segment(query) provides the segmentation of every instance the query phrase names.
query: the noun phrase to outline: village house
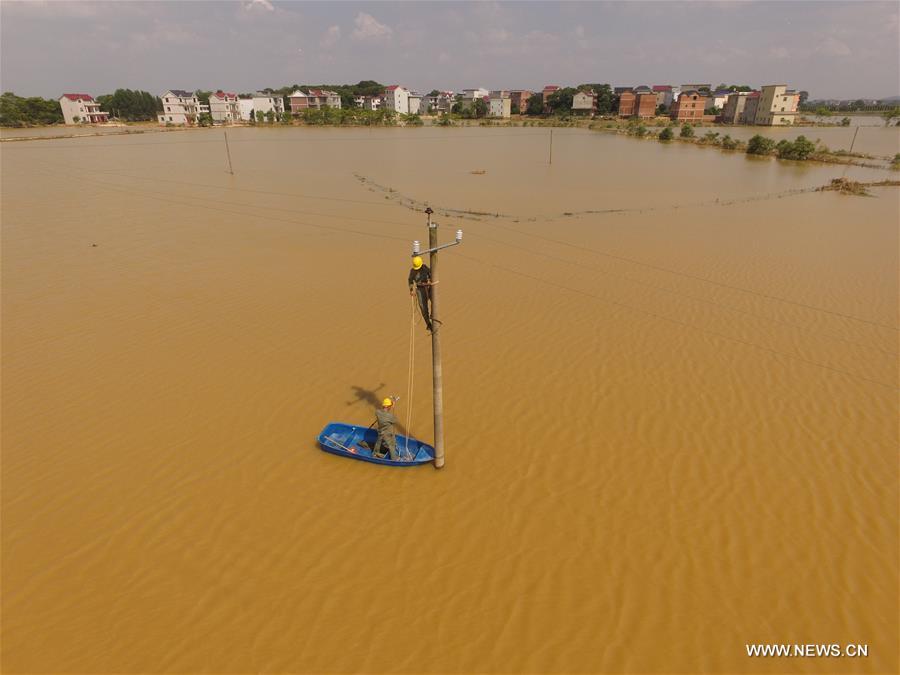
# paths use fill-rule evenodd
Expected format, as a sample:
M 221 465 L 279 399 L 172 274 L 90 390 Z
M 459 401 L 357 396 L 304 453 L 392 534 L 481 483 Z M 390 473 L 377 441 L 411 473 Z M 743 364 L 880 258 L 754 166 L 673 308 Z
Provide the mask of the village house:
M 791 125 L 795 122 L 800 95 L 792 91 L 788 91 L 786 85 L 765 85 L 761 89 L 755 120 L 755 124 L 773 126 Z
M 444 91 L 432 96 L 426 97 L 427 101 L 428 111 L 432 114 L 450 114 L 454 100 L 454 92 L 450 91 Z
M 214 123 L 231 123 L 241 119 L 238 98 L 235 93 L 225 92 L 220 90 L 210 95 L 209 102 L 210 115 Z
M 188 125 L 193 125 L 197 123 L 200 114 L 204 112 L 196 95 L 184 90 L 169 90 L 160 96 L 163 107 L 163 111 L 157 115 L 159 124 Z
M 651 88 L 656 97 L 656 103 L 657 107 L 662 106 L 669 108 L 673 102 L 673 87 L 669 85 L 655 85 Z
M 249 121 L 253 112 L 253 98 L 240 98 L 238 102 L 240 119 L 245 121 Z
M 410 92 L 408 99 L 408 114 L 413 115 L 419 114 L 422 108 L 423 96 L 417 92 Z
M 271 111 L 277 117 L 285 112 L 284 104 L 284 100 L 282 96 L 275 94 L 268 94 L 263 92 L 259 92 L 253 95 L 253 110 L 258 120 L 260 111 L 265 115 Z
M 362 109 L 374 111 L 379 110 L 382 106 L 384 97 L 376 95 L 369 95 L 367 96 L 359 96 L 355 97 L 354 102 L 355 106 Z
M 410 91 L 404 87 L 399 85 L 391 85 L 385 89 L 382 106 L 386 110 L 390 110 L 400 114 L 409 114 L 409 99 Z
M 751 92 L 733 92 L 728 96 L 723 108 L 721 117 L 721 121 L 728 124 L 737 124 L 741 123 L 746 103 Z
M 548 85 L 543 88 L 542 92 L 543 106 L 543 112 L 547 113 L 551 112 L 548 102 L 549 97 L 561 88 L 556 85 Z
M 743 111 L 741 114 L 740 121 L 741 124 L 752 125 L 756 124 L 756 118 L 759 106 L 760 98 L 760 92 L 754 91 L 747 95 Z
M 621 117 L 630 117 L 634 115 L 636 99 L 634 92 L 629 88 L 616 88 L 622 90 L 618 92 L 619 99 L 618 116 Z
M 310 89 L 307 93 L 297 88 L 288 98 L 292 115 L 297 115 L 306 110 L 313 109 L 318 110 L 326 107 L 333 108 L 341 108 L 341 102 L 340 95 L 333 91 L 316 89 Z
M 109 114 L 100 110 L 100 105 L 90 95 L 74 93 L 75 94 L 64 94 L 58 99 L 61 107 L 66 126 L 79 123 L 88 124 L 104 123 L 108 121 Z
M 727 101 L 728 97 L 732 92 L 729 90 L 718 90 L 710 94 L 710 95 L 706 102 L 706 111 L 712 111 L 716 109 L 721 110 L 723 109 Z
M 703 121 L 706 97 L 695 90 L 684 90 L 670 109 L 670 118 L 679 122 L 698 122 Z
M 511 107 L 517 109 L 520 114 L 524 114 L 527 108 L 528 102 L 534 92 L 527 90 L 510 90 L 509 94 L 511 102 Z
M 640 86 L 630 90 L 625 90 L 620 94 L 618 115 L 621 117 L 627 117 L 650 118 L 656 116 L 657 100 L 657 96 L 648 86 Z
M 572 110 L 573 114 L 592 116 L 596 113 L 597 105 L 597 96 L 595 92 L 591 90 L 577 92 L 573 97 Z
M 500 118 L 509 118 L 511 115 L 511 99 L 507 96 L 491 96 L 488 101 L 488 116 Z

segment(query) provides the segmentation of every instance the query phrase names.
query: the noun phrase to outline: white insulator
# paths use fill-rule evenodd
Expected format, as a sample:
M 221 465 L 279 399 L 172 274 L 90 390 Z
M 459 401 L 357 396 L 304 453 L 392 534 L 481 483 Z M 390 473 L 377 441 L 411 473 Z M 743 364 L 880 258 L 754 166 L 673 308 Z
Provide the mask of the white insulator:
M 420 252 L 420 241 L 416 240 L 413 243 L 413 253 L 417 256 Z
M 461 242 L 463 235 L 463 231 L 459 228 L 456 232 L 456 240 L 457 242 Z

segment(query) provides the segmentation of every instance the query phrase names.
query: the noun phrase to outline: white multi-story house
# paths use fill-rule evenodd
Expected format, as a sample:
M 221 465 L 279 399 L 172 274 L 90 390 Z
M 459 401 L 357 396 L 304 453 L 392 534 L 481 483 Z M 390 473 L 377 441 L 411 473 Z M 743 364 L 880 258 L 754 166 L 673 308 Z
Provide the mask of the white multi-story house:
M 69 125 L 81 123 L 103 123 L 108 121 L 109 114 L 100 110 L 100 105 L 88 94 L 64 94 L 58 99 L 63 113 L 65 124 Z
M 727 102 L 729 94 L 733 93 L 729 90 L 718 90 L 710 94 L 710 95 L 706 102 L 705 111 L 711 111 L 714 109 L 722 110 Z
M 491 97 L 488 102 L 488 117 L 507 118 L 511 117 L 511 99 L 507 96 L 498 96 L 496 97 Z
M 799 93 L 787 90 L 786 85 L 766 85 L 761 88 L 755 119 L 755 124 L 772 126 L 791 125 L 795 123 L 799 101 Z
M 257 93 L 252 97 L 253 105 L 253 110 L 256 115 L 261 111 L 264 115 L 271 111 L 278 117 L 284 112 L 284 101 L 282 97 L 276 94 Z
M 411 92 L 403 86 L 397 85 L 391 85 L 385 89 L 382 107 L 387 110 L 391 110 L 401 114 L 409 114 L 409 97 Z
M 245 121 L 249 121 L 254 112 L 253 107 L 253 98 L 245 98 L 239 99 L 238 103 L 240 119 Z
M 420 113 L 422 106 L 423 96 L 416 92 L 410 92 L 408 99 L 408 112 L 412 115 Z
M 229 92 L 224 92 L 220 90 L 210 95 L 209 112 L 214 122 L 221 123 L 231 123 L 240 120 L 241 118 L 237 94 Z
M 462 97 L 464 101 L 469 100 L 469 101 L 473 100 L 477 98 L 483 99 L 489 96 L 490 92 L 486 89 L 482 88 L 477 88 L 473 89 L 464 89 L 462 92 Z
M 170 90 L 161 95 L 163 111 L 157 115 L 159 124 L 188 125 L 193 125 L 197 123 L 199 115 L 204 112 L 196 95 L 184 90 Z
M 384 101 L 384 97 L 380 96 L 360 96 L 355 98 L 355 104 L 362 109 L 375 111 L 382 108 Z

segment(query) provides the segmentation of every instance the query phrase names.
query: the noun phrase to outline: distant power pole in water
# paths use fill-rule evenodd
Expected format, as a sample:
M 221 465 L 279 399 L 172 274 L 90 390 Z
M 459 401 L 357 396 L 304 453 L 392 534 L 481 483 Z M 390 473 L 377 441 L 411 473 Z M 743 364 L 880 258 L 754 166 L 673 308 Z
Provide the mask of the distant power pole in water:
M 432 221 L 433 211 L 429 206 L 426 210 L 429 239 L 429 248 L 425 251 L 420 251 L 420 241 L 414 241 L 412 255 L 417 256 L 426 253 L 430 253 L 431 287 L 431 301 L 432 335 L 434 425 L 434 445 L 435 451 L 434 464 L 435 468 L 441 468 L 444 464 L 443 418 L 442 375 L 440 334 L 441 326 L 438 311 L 438 251 L 442 249 L 460 244 L 462 239 L 462 230 L 457 230 L 455 241 L 442 246 L 438 245 L 437 232 L 438 224 Z
M 233 171 L 231 158 L 230 155 L 230 151 L 228 143 L 227 134 L 227 130 L 223 130 L 225 143 L 226 153 L 228 161 L 228 170 L 231 175 L 234 175 Z
M 856 138 L 860 128 L 861 127 L 857 126 L 854 133 L 849 150 L 852 153 Z

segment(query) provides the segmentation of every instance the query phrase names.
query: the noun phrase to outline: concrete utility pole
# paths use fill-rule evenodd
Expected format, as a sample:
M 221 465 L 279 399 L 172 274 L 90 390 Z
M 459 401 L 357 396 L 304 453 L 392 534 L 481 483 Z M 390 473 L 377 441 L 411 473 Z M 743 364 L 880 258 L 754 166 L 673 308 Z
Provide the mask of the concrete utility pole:
M 429 253 L 432 284 L 431 289 L 432 343 L 433 377 L 433 383 L 435 468 L 441 468 L 444 464 L 443 414 L 441 349 L 440 340 L 441 325 L 438 312 L 438 250 L 460 244 L 462 239 L 462 230 L 457 230 L 454 242 L 439 247 L 437 233 L 438 224 L 432 221 L 433 211 L 429 206 L 426 210 L 429 239 L 429 249 L 420 252 L 420 241 L 413 241 L 413 256 Z
M 227 135 L 227 130 L 223 130 L 225 142 L 226 152 L 228 161 L 229 173 L 234 176 L 233 171 L 228 142 Z

